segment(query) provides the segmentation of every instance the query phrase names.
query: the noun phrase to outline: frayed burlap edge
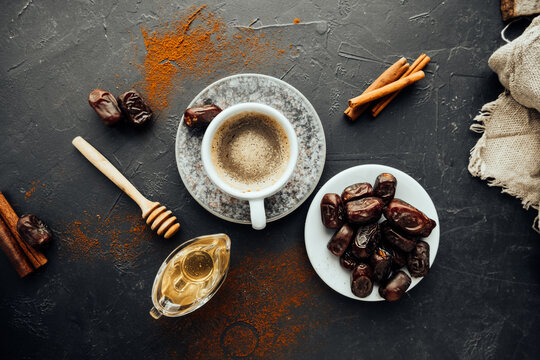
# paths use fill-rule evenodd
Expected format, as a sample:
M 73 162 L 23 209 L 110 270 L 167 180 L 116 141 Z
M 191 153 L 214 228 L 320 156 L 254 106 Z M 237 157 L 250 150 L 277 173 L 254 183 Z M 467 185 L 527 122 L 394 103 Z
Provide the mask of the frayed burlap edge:
M 516 197 L 521 200 L 523 207 L 527 210 L 531 207 L 539 212 L 535 219 L 532 226 L 533 229 L 540 234 L 540 204 L 534 202 L 534 200 L 528 197 L 524 197 L 523 194 L 512 189 L 511 185 L 498 180 L 494 174 L 490 174 L 484 161 L 483 160 L 481 155 L 486 146 L 485 121 L 489 119 L 497 106 L 497 100 L 486 104 L 482 108 L 480 114 L 475 117 L 474 121 L 479 122 L 472 125 L 469 130 L 482 134 L 476 145 L 471 149 L 470 154 L 468 170 L 474 176 L 486 181 L 490 187 L 500 187 L 502 188 L 501 192 Z

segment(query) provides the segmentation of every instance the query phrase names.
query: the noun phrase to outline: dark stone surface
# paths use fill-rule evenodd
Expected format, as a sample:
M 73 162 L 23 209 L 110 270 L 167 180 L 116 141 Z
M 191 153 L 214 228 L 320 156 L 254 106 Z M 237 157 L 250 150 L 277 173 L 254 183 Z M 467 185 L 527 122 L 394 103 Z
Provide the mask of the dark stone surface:
M 192 200 L 180 181 L 175 165 L 174 138 L 179 117 L 189 100 L 210 82 L 230 72 L 219 72 L 211 77 L 185 81 L 178 88 L 174 102 L 143 130 L 124 126 L 110 129 L 102 125 L 87 103 L 88 92 L 99 86 L 120 94 L 142 79 L 134 63 L 142 59 L 133 55 L 134 44 L 143 49 L 141 23 L 151 27 L 192 5 L 185 1 L 164 2 L 138 1 L 3 1 L 0 17 L 0 109 L 0 187 L 19 213 L 36 213 L 52 227 L 57 239 L 47 254 L 50 264 L 27 279 L 19 279 L 4 256 L 0 256 L 0 344 L 3 359 L 116 358 L 271 358 L 363 358 L 514 359 L 535 358 L 540 350 L 540 288 L 538 235 L 530 228 L 535 212 L 522 210 L 520 202 L 468 174 L 467 168 L 469 151 L 479 137 L 468 129 L 482 104 L 495 99 L 503 89 L 487 65 L 488 56 L 502 44 L 499 1 L 378 1 L 352 0 L 272 1 L 226 0 L 209 4 L 229 24 L 249 25 L 257 17 L 260 24 L 291 23 L 296 16 L 304 22 L 328 20 L 327 32 L 314 37 L 309 24 L 296 28 L 284 26 L 283 41 L 291 41 L 300 52 L 276 65 L 269 62 L 255 70 L 285 79 L 305 94 L 321 116 L 327 138 L 327 162 L 319 186 L 340 171 L 357 164 L 378 163 L 394 166 L 412 175 L 431 195 L 439 213 L 441 230 L 439 253 L 427 279 L 397 303 L 368 303 L 351 300 L 331 291 L 313 272 L 303 248 L 303 226 L 309 201 L 292 214 L 259 232 L 215 218 Z M 148 314 L 152 282 L 159 265 L 174 247 L 193 236 L 225 231 L 233 240 L 231 272 L 223 288 L 204 308 L 184 318 L 153 320 Z M 126 219 L 137 219 L 138 208 L 74 149 L 70 139 L 81 134 L 106 155 L 149 198 L 162 201 L 180 217 L 183 229 L 171 242 L 160 239 L 147 229 L 134 235 Z M 425 80 L 404 91 L 375 121 L 366 116 L 353 125 L 345 122 L 341 115 L 348 98 L 361 92 L 387 65 L 402 55 L 412 60 L 422 51 L 433 57 Z M 87 258 L 76 255 L 73 234 L 77 225 L 97 241 Z M 111 244 L 133 240 L 132 257 L 116 253 Z

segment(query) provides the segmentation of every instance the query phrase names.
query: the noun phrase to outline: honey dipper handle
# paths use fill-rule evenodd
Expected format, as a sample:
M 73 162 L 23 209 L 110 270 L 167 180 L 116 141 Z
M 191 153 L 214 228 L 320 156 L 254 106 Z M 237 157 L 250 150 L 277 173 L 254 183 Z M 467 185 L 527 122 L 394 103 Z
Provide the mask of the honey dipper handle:
M 120 172 L 117 168 L 116 168 L 97 150 L 90 144 L 80 136 L 73 139 L 72 143 L 92 164 L 106 176 L 139 205 L 144 212 L 150 201 L 143 196 Z

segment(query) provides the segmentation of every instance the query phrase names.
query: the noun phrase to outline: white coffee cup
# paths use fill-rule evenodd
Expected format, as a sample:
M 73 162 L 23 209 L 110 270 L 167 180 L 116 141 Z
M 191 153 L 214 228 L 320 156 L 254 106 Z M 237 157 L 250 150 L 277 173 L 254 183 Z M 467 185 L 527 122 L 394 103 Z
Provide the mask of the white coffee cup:
M 264 205 L 264 199 L 278 192 L 288 181 L 292 175 L 296 166 L 298 155 L 298 146 L 296 134 L 289 120 L 279 111 L 267 105 L 256 103 L 241 103 L 232 106 L 226 109 L 216 116 L 209 125 L 205 132 L 202 142 L 201 149 L 202 162 L 205 170 L 211 181 L 220 189 L 233 197 L 243 200 L 249 201 L 252 227 L 257 230 L 264 229 L 266 225 L 266 217 Z M 255 190 L 243 191 L 228 184 L 217 172 L 212 159 L 211 151 L 213 138 L 218 130 L 224 122 L 234 116 L 246 112 L 251 112 L 264 114 L 275 120 L 281 127 L 287 136 L 290 149 L 288 162 L 284 171 L 278 179 L 269 186 Z

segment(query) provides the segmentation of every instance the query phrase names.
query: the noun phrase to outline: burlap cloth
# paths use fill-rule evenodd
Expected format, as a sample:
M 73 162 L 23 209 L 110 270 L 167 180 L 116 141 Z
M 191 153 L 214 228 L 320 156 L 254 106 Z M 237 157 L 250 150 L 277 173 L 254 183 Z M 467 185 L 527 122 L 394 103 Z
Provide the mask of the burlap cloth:
M 540 233 L 539 223 L 540 215 L 540 49 L 540 16 L 537 16 L 521 36 L 497 50 L 489 59 L 489 65 L 498 75 L 500 81 L 506 88 L 505 92 L 499 95 L 498 99 L 483 106 L 480 114 L 473 120 L 477 122 L 471 126 L 471 130 L 483 134 L 471 152 L 468 170 L 472 175 L 488 181 L 488 186 L 498 186 L 503 188 L 502 192 L 507 193 L 520 199 L 525 209 L 533 208 L 539 211 L 539 215 L 534 219 L 533 228 Z

